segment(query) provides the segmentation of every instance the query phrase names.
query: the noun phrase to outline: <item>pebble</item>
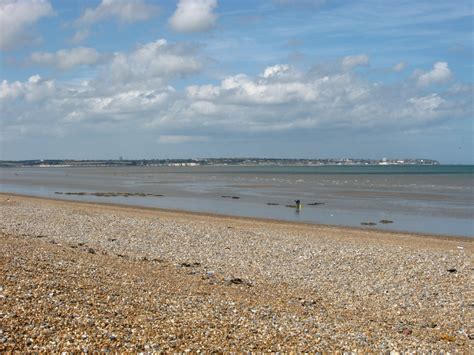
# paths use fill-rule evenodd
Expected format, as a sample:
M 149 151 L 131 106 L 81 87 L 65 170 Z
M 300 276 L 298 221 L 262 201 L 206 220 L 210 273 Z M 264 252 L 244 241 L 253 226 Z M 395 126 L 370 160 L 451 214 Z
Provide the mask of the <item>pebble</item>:
M 459 332 L 467 327 L 469 275 L 473 241 L 361 230 L 201 216 L 167 212 L 108 207 L 14 197 L 14 203 L 0 204 L 1 226 L 0 271 L 2 326 L 0 337 L 0 352 L 18 351 L 53 352 L 97 351 L 132 352 L 176 352 L 204 350 L 211 352 L 247 352 L 251 351 L 294 352 L 337 351 L 341 353 L 400 351 L 472 353 L 472 331 Z M 454 270 L 457 277 L 447 277 L 447 270 Z M 71 250 L 69 245 L 88 246 Z M 252 287 L 231 287 L 251 283 Z M 465 252 L 452 252 L 461 246 Z M 53 237 L 57 244 L 47 242 Z M 35 238 L 38 234 L 49 238 Z

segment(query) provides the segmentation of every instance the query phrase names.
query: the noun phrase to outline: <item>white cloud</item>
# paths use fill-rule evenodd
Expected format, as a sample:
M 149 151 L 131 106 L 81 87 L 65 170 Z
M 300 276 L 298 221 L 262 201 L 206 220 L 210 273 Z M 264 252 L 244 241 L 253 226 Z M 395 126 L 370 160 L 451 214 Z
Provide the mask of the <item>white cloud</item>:
M 93 48 L 79 47 L 68 50 L 60 50 L 55 53 L 39 52 L 33 53 L 30 57 L 30 61 L 36 64 L 56 67 L 61 70 L 67 70 L 80 65 L 92 65 L 97 63 L 104 57 Z
M 396 72 L 400 72 L 404 70 L 405 69 L 407 64 L 406 63 L 406 62 L 401 61 L 403 62 L 400 62 L 396 64 L 391 68 L 392 70 L 392 71 Z
M 445 82 L 451 79 L 452 75 L 447 62 L 437 62 L 433 64 L 433 68 L 431 71 L 424 73 L 416 73 L 415 76 L 417 76 L 417 82 L 419 86 L 428 86 L 432 84 Z
M 226 77 L 217 85 L 189 86 L 186 91 L 186 101 L 182 100 L 171 106 L 157 118 L 151 121 L 150 127 L 161 128 L 171 125 L 175 127 L 216 127 L 221 130 L 254 132 L 345 127 L 349 129 L 360 128 L 371 129 L 377 127 L 410 127 L 439 119 L 448 112 L 449 101 L 438 94 L 413 96 L 416 88 L 402 85 L 396 89 L 368 82 L 350 72 L 336 72 L 329 75 L 320 75 L 310 72 L 298 73 L 292 66 L 283 65 L 265 68 L 263 75 L 252 77 L 242 74 Z M 293 74 L 284 76 L 272 75 L 280 72 L 281 68 Z M 469 106 L 462 102 L 464 109 Z
M 44 80 L 38 75 L 32 75 L 27 81 L 23 82 L 16 81 L 10 84 L 5 80 L 2 81 L 0 92 L 0 100 L 8 100 L 23 99 L 28 102 L 32 102 L 39 101 L 54 94 L 56 90 L 55 82 L 51 80 Z
M 418 86 L 417 81 L 410 79 L 394 84 L 375 83 L 355 72 L 341 68 L 324 73 L 312 70 L 300 71 L 285 63 L 264 68 L 258 75 L 237 74 L 227 76 L 215 84 L 191 85 L 177 91 L 172 85 L 174 78 L 198 72 L 202 67 L 194 47 L 158 40 L 143 45 L 128 53 L 116 53 L 108 58 L 111 62 L 101 67 L 96 77 L 82 82 L 61 82 L 43 79 L 36 75 L 23 82 L 3 80 L 0 86 L 0 115 L 5 132 L 20 134 L 72 131 L 79 128 L 113 131 L 119 129 L 147 133 L 159 132 L 162 136 L 157 140 L 161 143 L 177 143 L 202 141 L 216 134 L 230 135 L 251 133 L 305 131 L 325 129 L 362 130 L 383 129 L 397 131 L 426 126 L 447 118 L 454 119 L 472 115 L 472 87 L 456 88 L 442 92 L 427 92 L 428 88 Z M 56 64 L 56 53 L 46 59 Z
M 290 68 L 289 65 L 275 65 L 265 68 L 265 69 L 262 76 L 265 78 L 268 78 L 273 76 L 277 76 L 282 74 L 288 72 Z
M 208 141 L 208 137 L 206 136 L 198 136 L 178 135 L 160 135 L 157 141 L 158 143 L 171 144 L 187 143 L 192 142 L 203 142 Z
M 217 16 L 213 11 L 217 6 L 217 0 L 180 0 L 178 4 L 175 12 L 169 20 L 170 28 L 177 32 L 191 33 L 192 32 L 201 32 L 209 30 L 214 26 Z
M 133 84 L 138 81 L 142 83 L 154 79 L 161 79 L 163 80 L 196 73 L 201 69 L 202 65 L 200 61 L 195 57 L 194 53 L 195 49 L 191 46 L 178 44 L 169 44 L 164 38 L 159 40 L 140 46 L 131 53 L 116 53 L 103 75 L 104 76 L 100 79 L 110 83 L 129 84 Z
M 77 24 L 88 25 L 110 18 L 115 18 L 120 21 L 130 23 L 148 20 L 158 12 L 158 6 L 153 4 L 149 4 L 142 0 L 102 0 L 100 4 L 95 8 L 90 8 L 86 9 L 81 17 L 77 20 Z
M 202 86 L 194 85 L 188 86 L 186 90 L 188 97 L 192 98 L 193 99 L 204 99 L 204 100 L 217 98 L 216 97 L 220 94 L 220 88 L 209 84 L 205 85 L 200 85 Z
M 365 66 L 369 64 L 369 57 L 365 54 L 361 54 L 359 55 L 347 56 L 343 58 L 342 63 L 342 65 L 344 69 L 350 69 L 357 66 Z
M 31 36 L 27 34 L 27 29 L 40 19 L 44 17 L 53 15 L 53 9 L 48 0 L 2 0 L 0 3 L 0 23 L 1 27 L 0 36 L 0 49 L 4 50 L 12 48 L 16 45 Z
M 90 35 L 90 31 L 87 29 L 83 29 L 76 31 L 74 35 L 71 39 L 71 42 L 75 44 L 81 43 L 82 42 L 87 39 Z
M 413 106 L 417 113 L 420 113 L 425 116 L 429 117 L 437 114 L 436 110 L 446 101 L 437 94 L 431 94 L 431 95 L 420 97 L 411 98 L 407 101 Z

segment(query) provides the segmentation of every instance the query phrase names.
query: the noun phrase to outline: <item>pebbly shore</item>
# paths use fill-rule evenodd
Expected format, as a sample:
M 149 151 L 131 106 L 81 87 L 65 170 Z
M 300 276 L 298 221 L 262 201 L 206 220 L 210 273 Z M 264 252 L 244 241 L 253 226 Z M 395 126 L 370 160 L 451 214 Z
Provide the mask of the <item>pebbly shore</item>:
M 473 240 L 300 224 L 85 203 L 60 201 L 0 194 L 0 351 L 246 351 L 350 351 L 354 352 L 407 351 L 436 351 L 472 353 L 474 334 L 471 321 L 473 306 L 471 279 Z

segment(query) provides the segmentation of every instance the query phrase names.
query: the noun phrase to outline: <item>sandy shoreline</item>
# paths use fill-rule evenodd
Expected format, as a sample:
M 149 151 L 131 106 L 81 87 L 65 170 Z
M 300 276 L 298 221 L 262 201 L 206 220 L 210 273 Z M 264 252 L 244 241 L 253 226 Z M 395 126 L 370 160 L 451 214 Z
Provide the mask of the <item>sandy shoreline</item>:
M 211 215 L 135 207 L 52 200 L 0 194 L 0 237 L 4 246 L 0 252 L 1 282 L 1 319 L 0 350 L 124 350 L 141 351 L 164 350 L 293 350 L 304 351 L 327 350 L 367 351 L 406 350 L 437 350 L 469 352 L 472 348 L 473 334 L 469 321 L 472 311 L 470 280 L 473 240 L 468 238 L 453 238 Z

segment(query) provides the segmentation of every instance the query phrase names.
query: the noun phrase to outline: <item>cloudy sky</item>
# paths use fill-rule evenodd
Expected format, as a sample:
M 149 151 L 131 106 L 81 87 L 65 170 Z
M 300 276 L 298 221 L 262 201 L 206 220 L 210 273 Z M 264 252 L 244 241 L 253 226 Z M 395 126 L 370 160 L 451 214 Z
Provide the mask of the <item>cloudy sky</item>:
M 444 1 L 364 0 L 155 0 L 0 0 L 0 159 L 91 158 L 138 158 L 233 157 L 239 156 L 320 158 L 329 157 L 404 158 L 433 158 L 445 163 L 473 163 L 473 6 L 471 0 Z

